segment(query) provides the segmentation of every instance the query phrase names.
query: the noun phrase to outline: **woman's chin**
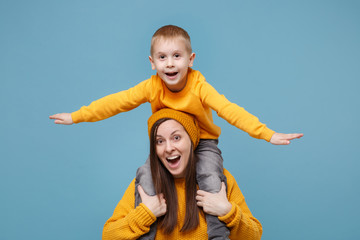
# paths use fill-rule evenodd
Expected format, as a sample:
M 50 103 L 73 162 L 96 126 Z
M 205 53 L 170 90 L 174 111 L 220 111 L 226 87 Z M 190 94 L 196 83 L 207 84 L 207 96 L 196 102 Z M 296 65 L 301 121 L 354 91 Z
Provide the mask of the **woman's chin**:
M 172 174 L 174 178 L 180 178 L 184 176 L 184 170 L 181 165 L 180 162 L 176 165 L 178 166 L 171 166 L 173 167 L 168 166 L 168 171 Z

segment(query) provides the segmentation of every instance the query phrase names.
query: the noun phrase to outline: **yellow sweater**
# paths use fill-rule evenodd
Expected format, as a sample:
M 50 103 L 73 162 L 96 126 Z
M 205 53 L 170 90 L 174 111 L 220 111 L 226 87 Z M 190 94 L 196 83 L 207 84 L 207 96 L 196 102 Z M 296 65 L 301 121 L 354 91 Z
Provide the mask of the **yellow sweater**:
M 145 205 L 141 203 L 138 207 L 134 208 L 135 196 L 135 178 L 130 184 L 114 211 L 112 217 L 105 223 L 103 231 L 103 240 L 137 239 L 142 235 L 148 232 L 152 223 L 156 221 L 156 218 L 150 210 Z M 230 230 L 230 239 L 255 240 L 261 239 L 262 231 L 262 226 L 258 220 L 254 218 L 246 204 L 245 200 L 233 176 L 228 171 L 224 169 L 224 174 L 227 178 L 228 191 L 227 195 L 229 202 L 233 205 L 231 210 L 227 215 L 218 218 L 225 223 Z M 185 215 L 185 183 L 184 179 L 176 179 L 175 184 L 178 196 L 178 224 L 173 232 L 169 235 L 165 235 L 161 229 L 157 229 L 155 240 L 160 240 L 164 239 L 169 240 L 183 240 L 187 239 L 196 240 L 208 239 L 206 220 L 203 214 L 199 215 L 200 224 L 196 229 L 186 233 L 180 232 Z
M 202 139 L 217 139 L 220 135 L 221 131 L 219 127 L 214 124 L 211 109 L 217 112 L 218 115 L 233 125 L 246 132 L 253 137 L 270 141 L 274 132 L 261 123 L 256 117 L 249 113 L 243 108 L 227 100 L 224 95 L 221 95 L 208 83 L 200 72 L 189 68 L 186 86 L 182 91 L 175 93 L 170 91 L 158 75 L 154 75 L 150 78 L 127 90 L 112 94 L 93 102 L 88 106 L 84 106 L 77 111 L 72 113 L 72 118 L 74 123 L 85 122 L 93 122 L 105 119 L 115 115 L 119 113 L 129 111 L 146 102 L 150 102 L 153 113 L 165 107 L 189 113 L 196 116 L 200 126 Z

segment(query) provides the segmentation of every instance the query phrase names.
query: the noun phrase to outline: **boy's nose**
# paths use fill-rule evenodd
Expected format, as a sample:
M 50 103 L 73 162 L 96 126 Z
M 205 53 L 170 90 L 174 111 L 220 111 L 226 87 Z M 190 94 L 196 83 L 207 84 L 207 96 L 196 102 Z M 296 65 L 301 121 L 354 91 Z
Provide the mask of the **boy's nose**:
M 173 61 L 170 57 L 170 59 L 168 59 L 167 64 L 168 69 L 169 68 L 175 66 L 173 65 Z

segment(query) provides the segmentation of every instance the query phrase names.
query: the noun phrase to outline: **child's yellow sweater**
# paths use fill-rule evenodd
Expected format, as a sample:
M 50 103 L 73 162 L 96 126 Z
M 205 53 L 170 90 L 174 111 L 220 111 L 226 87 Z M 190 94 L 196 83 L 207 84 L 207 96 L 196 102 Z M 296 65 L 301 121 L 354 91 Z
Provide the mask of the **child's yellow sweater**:
M 103 240 L 137 239 L 142 235 L 148 232 L 152 223 L 156 221 L 156 217 L 152 213 L 142 202 L 137 208 L 134 208 L 135 180 L 133 180 L 115 209 L 113 215 L 105 224 L 103 231 Z M 227 215 L 218 218 L 225 223 L 230 230 L 230 239 L 255 240 L 261 239 L 262 231 L 262 227 L 259 221 L 253 217 L 247 206 L 244 198 L 233 176 L 225 169 L 224 174 L 227 178 L 227 182 L 228 190 L 227 194 L 229 201 L 232 205 L 231 211 Z M 178 197 L 178 224 L 173 232 L 169 235 L 165 235 L 161 229 L 157 229 L 155 240 L 163 239 L 169 240 L 173 239 L 180 240 L 186 239 L 197 240 L 208 239 L 207 234 L 207 229 L 206 220 L 203 214 L 199 214 L 200 224 L 196 229 L 185 233 L 180 232 L 185 215 L 185 183 L 184 179 L 176 179 L 175 181 Z
M 217 139 L 221 132 L 220 128 L 214 124 L 211 109 L 217 112 L 219 116 L 226 120 L 231 124 L 246 132 L 253 137 L 270 141 L 274 132 L 261 123 L 256 117 L 249 113 L 243 108 L 227 100 L 224 95 L 221 95 L 208 83 L 200 72 L 189 68 L 186 86 L 182 91 L 175 93 L 170 91 L 158 75 L 155 75 L 150 78 L 127 90 L 112 94 L 93 102 L 88 106 L 84 106 L 77 111 L 72 113 L 72 118 L 74 123 L 85 122 L 92 122 L 102 120 L 123 112 L 129 111 L 146 102 L 150 102 L 153 113 L 163 108 L 169 108 L 189 113 L 197 117 L 200 126 L 202 139 Z

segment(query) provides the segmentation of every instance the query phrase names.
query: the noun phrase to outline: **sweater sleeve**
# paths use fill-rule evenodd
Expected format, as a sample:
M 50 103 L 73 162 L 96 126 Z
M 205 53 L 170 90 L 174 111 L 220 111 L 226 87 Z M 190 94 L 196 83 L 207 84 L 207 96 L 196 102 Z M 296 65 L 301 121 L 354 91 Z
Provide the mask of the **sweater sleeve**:
M 232 205 L 232 208 L 228 214 L 218 218 L 225 223 L 230 229 L 230 239 L 238 239 L 257 240 L 261 239 L 262 231 L 262 227 L 259 221 L 253 216 L 248 207 L 246 203 L 243 195 L 236 182 L 235 178 L 224 168 L 224 175 L 227 177 L 228 189 L 227 193 L 229 201 Z
M 156 217 L 145 205 L 141 203 L 138 207 L 134 208 L 135 196 L 135 178 L 130 184 L 123 196 L 116 207 L 112 216 L 107 221 L 104 226 L 103 231 L 103 240 L 108 240 L 137 239 L 142 235 L 148 232 L 152 223 L 156 222 Z
M 130 111 L 131 110 L 148 101 L 149 101 L 150 95 L 149 91 L 151 83 L 150 78 L 129 89 L 116 93 L 109 95 L 92 102 L 90 105 L 81 107 L 78 111 L 73 112 L 71 115 L 74 123 L 87 122 L 94 122 L 106 119 L 122 112 Z
M 246 132 L 251 136 L 255 138 L 262 139 L 269 141 L 274 133 L 274 131 L 266 127 L 266 125 L 260 122 L 258 118 L 248 112 L 243 108 L 234 103 L 230 102 L 224 95 L 220 95 L 209 83 L 203 82 L 200 89 L 200 97 L 202 101 L 212 109 L 217 112 L 218 116 L 224 119 L 231 124 L 242 130 Z

